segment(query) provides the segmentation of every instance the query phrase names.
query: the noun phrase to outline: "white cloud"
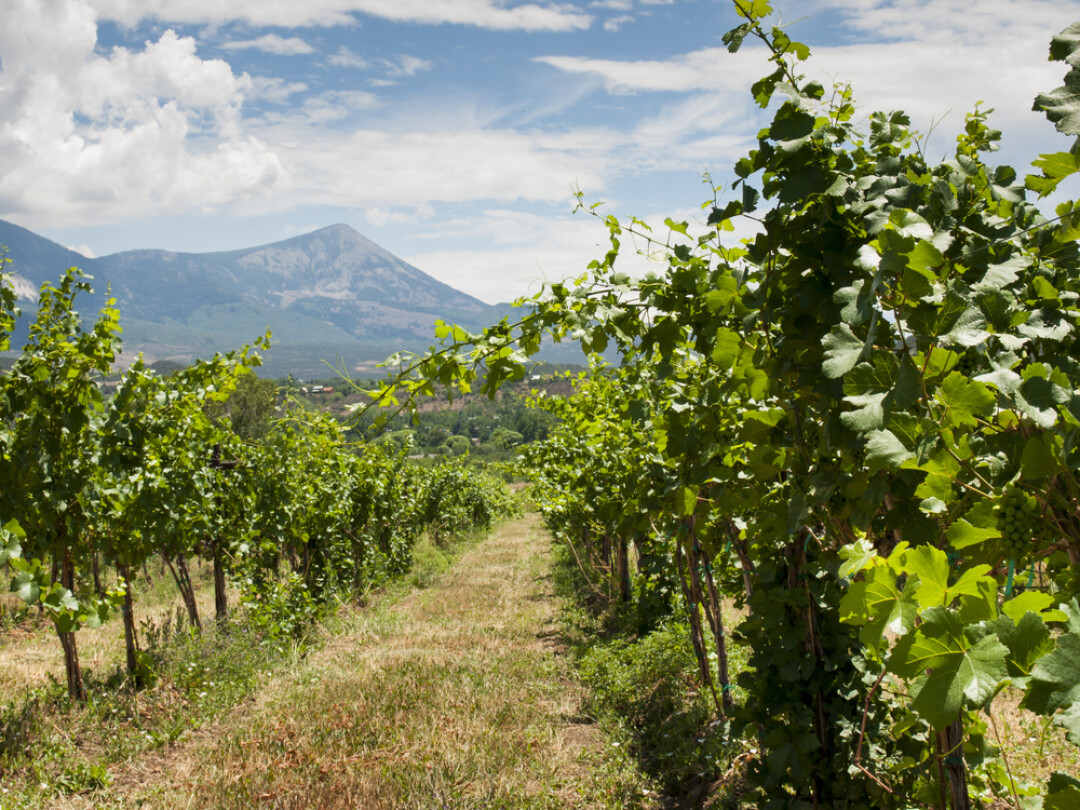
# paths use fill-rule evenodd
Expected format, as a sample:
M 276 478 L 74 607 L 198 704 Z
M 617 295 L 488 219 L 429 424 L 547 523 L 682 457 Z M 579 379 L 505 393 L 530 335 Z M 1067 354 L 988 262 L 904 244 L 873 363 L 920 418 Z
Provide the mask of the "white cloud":
M 39 290 L 37 286 L 17 273 L 9 279 L 14 291 L 22 306 L 29 302 L 36 302 L 39 297 Z
M 435 214 L 434 207 L 429 204 L 423 204 L 418 206 L 401 206 L 397 207 L 371 206 L 365 208 L 363 212 L 366 220 L 371 224 L 379 228 L 389 225 L 415 224 L 431 219 Z
M 7 24 L 0 31 L 0 53 L 4 67 L 0 97 L 0 148 L 0 156 L 0 216 L 15 214 L 25 223 L 100 222 L 243 202 L 246 212 L 280 210 L 293 205 L 338 205 L 383 208 L 479 200 L 567 202 L 574 183 L 600 194 L 615 177 L 658 168 L 699 169 L 701 164 L 742 144 L 701 133 L 725 120 L 716 105 L 669 105 L 662 117 L 625 134 L 609 128 L 531 129 L 494 128 L 501 114 L 452 99 L 395 115 L 382 110 L 378 122 L 366 114 L 381 107 L 377 96 L 361 91 L 329 91 L 256 118 L 240 116 L 245 100 L 285 104 L 308 89 L 304 83 L 234 74 L 225 61 L 200 59 L 193 40 L 168 31 L 139 51 L 118 48 L 106 55 L 96 54 L 96 24 L 85 0 L 64 0 L 61 7 L 71 13 L 71 29 L 20 11 L 20 28 L 44 39 L 56 52 L 25 47 Z M 406 54 L 382 65 L 391 76 L 405 77 L 430 68 L 429 61 Z
M 509 6 L 496 0 L 307 0 L 300 2 L 292 0 L 163 0 L 93 0 L 93 5 L 102 16 L 130 26 L 143 19 L 153 18 L 172 23 L 203 23 L 218 24 L 241 20 L 256 26 L 326 26 L 355 24 L 358 13 L 399 22 L 435 24 L 460 24 L 495 30 L 559 31 L 581 30 L 590 27 L 593 18 L 569 3 L 527 3 Z
M 406 254 L 402 258 L 452 286 L 490 303 L 505 302 L 526 294 L 538 292 L 543 281 L 554 282 L 583 273 L 589 261 L 602 256 L 607 248 L 607 235 L 602 225 L 587 217 L 547 216 L 508 210 L 492 209 L 427 227 L 422 231 L 428 241 L 437 243 L 438 247 Z M 476 245 L 486 245 L 485 249 L 442 246 L 462 233 L 470 233 Z
M 842 0 L 810 0 L 811 9 L 824 13 L 841 15 L 847 25 L 871 38 L 913 42 L 934 42 L 951 47 L 977 44 L 981 41 L 1024 40 L 1034 37 L 1048 46 L 1049 37 L 1073 22 L 1080 11 L 1080 5 L 1074 0 L 981 0 L 978 4 L 963 0 L 862 0 L 858 4 Z
M 306 91 L 309 87 L 303 82 L 288 82 L 280 78 L 255 76 L 251 78 L 251 89 L 246 98 L 253 100 L 263 100 L 279 104 L 287 103 L 291 96 Z
M 90 246 L 84 244 L 77 246 L 67 246 L 68 249 L 80 254 L 81 255 L 88 258 L 95 258 L 95 254 L 93 250 Z
M 1028 147 L 1022 155 L 1015 149 L 1001 156 L 1004 162 L 1025 163 L 1038 152 L 1064 147 L 1040 114 L 1030 112 L 1034 95 L 1060 86 L 1065 68 L 1046 60 L 1049 37 L 1080 16 L 1078 0 L 990 0 L 975 7 L 957 0 L 869 0 L 861 4 L 842 3 L 838 0 L 818 0 L 811 12 L 846 15 L 856 31 L 847 38 L 888 36 L 887 42 L 851 42 L 830 46 L 812 45 L 812 57 L 801 69 L 826 84 L 852 82 L 857 103 L 863 109 L 906 110 L 916 129 L 924 132 L 948 115 L 939 135 L 931 140 L 931 157 L 940 157 L 953 147 L 953 134 L 963 126 L 964 115 L 980 100 L 995 111 L 990 123 L 1004 131 L 1006 146 Z M 569 55 L 549 55 L 536 59 L 569 74 L 592 76 L 600 80 L 611 95 L 649 92 L 694 94 L 692 105 L 719 98 L 746 102 L 750 83 L 769 72 L 764 50 L 749 44 L 733 56 L 723 48 L 707 48 L 659 60 L 608 60 Z M 790 31 L 798 38 L 797 26 Z
M 589 7 L 596 8 L 601 8 L 622 11 L 628 11 L 632 10 L 633 6 L 632 0 L 594 0 L 589 3 Z
M 748 97 L 742 100 L 716 95 L 695 93 L 664 105 L 656 114 L 641 120 L 627 138 L 635 170 L 640 173 L 651 171 L 675 171 L 698 172 L 705 167 L 716 171 L 725 169 L 756 146 L 756 133 L 764 123 L 761 112 Z
M 870 44 L 816 49 L 809 71 L 823 80 L 851 81 L 857 103 L 864 109 L 904 110 L 911 116 L 914 127 L 926 132 L 932 121 L 940 121 L 947 115 L 943 132 L 951 133 L 941 141 L 941 152 L 952 146 L 952 134 L 962 128 L 964 116 L 980 100 L 996 110 L 991 123 L 1013 137 L 1021 136 L 1022 131 L 1037 129 L 1045 123 L 1040 115 L 1030 112 L 1033 99 L 1038 92 L 1048 91 L 1060 84 L 1065 70 L 1046 62 L 1042 49 L 1017 50 L 1003 66 L 984 49 L 958 44 L 943 48 L 931 43 L 905 43 L 891 46 Z
M 395 79 L 411 77 L 420 72 L 429 70 L 432 66 L 432 62 L 421 58 L 408 55 L 400 55 L 394 60 L 380 60 L 380 64 L 386 69 L 387 75 L 390 79 Z
M 304 100 L 299 117 L 308 124 L 317 125 L 343 120 L 360 110 L 370 109 L 378 105 L 378 100 L 374 95 L 361 91 L 328 91 Z
M 598 76 L 602 78 L 608 91 L 614 94 L 642 92 L 684 92 L 707 89 L 719 93 L 727 91 L 744 91 L 754 79 L 762 75 L 765 54 L 764 49 L 746 48 L 737 55 L 730 54 L 726 48 L 707 48 L 663 60 L 620 61 L 577 56 L 537 56 L 535 61 L 547 64 L 567 73 Z M 756 54 L 758 58 L 747 58 L 747 54 Z
M 313 125 L 273 131 L 273 140 L 295 144 L 287 153 L 294 180 L 293 194 L 308 203 L 351 206 L 401 206 L 422 203 L 488 200 L 531 200 L 560 201 L 568 199 L 575 179 L 593 190 L 605 187 L 607 173 L 615 164 L 611 131 L 561 135 L 478 129 L 434 129 L 430 131 L 390 132 L 367 129 L 334 132 Z
M 346 46 L 341 46 L 336 53 L 328 57 L 327 61 L 331 66 L 349 68 L 364 69 L 368 67 L 368 62 Z
M 603 24 L 604 31 L 616 32 L 624 25 L 635 21 L 635 18 L 631 15 L 620 15 L 607 19 Z
M 96 21 L 91 3 L 119 6 L 122 0 L 51 0 L 46 15 L 39 0 L 0 0 L 0 217 L 16 213 L 25 224 L 101 221 L 243 202 L 244 215 L 305 205 L 360 207 L 373 225 L 392 227 L 409 218 L 430 216 L 438 202 L 505 207 L 538 202 L 568 206 L 573 183 L 594 195 L 607 193 L 656 172 L 722 171 L 751 147 L 762 116 L 750 100 L 748 86 L 769 70 L 763 51 L 749 44 L 734 57 L 723 48 L 706 48 L 666 59 L 619 61 L 560 54 L 538 60 L 581 79 L 564 82 L 582 94 L 603 87 L 616 94 L 651 93 L 648 117 L 631 118 L 636 99 L 601 128 L 575 124 L 533 129 L 529 123 L 581 96 L 563 91 L 549 106 L 528 112 L 535 99 L 500 107 L 486 98 L 441 96 L 399 106 L 394 95 L 339 90 L 298 98 L 309 89 L 303 82 L 235 74 L 225 61 L 200 58 L 194 40 L 168 31 L 139 49 L 96 50 Z M 825 78 L 852 79 L 859 102 L 868 107 L 908 108 L 920 129 L 953 106 L 955 112 L 934 142 L 945 152 L 972 101 L 981 97 L 1004 111 L 998 123 L 1006 132 L 1053 129 L 1028 111 L 1033 93 L 1059 85 L 1063 68 L 1045 62 L 1049 32 L 1024 23 L 1016 33 L 979 13 L 984 29 L 950 29 L 948 37 L 927 29 L 927 41 L 817 47 L 807 70 Z M 425 253 L 463 274 L 514 265 L 533 278 L 543 270 L 553 278 L 580 271 L 605 243 L 602 232 L 577 233 L 579 219 L 487 212 L 492 215 L 470 241 L 491 244 L 490 251 L 441 244 Z M 369 69 L 381 85 L 431 69 L 429 61 L 410 55 L 384 61 L 343 48 L 326 58 L 328 65 Z M 358 8 L 363 2 L 314 0 L 297 13 Z M 869 0 L 856 23 L 868 28 L 891 7 Z M 252 99 L 283 105 L 257 118 L 240 114 Z M 1010 58 L 985 58 L 977 45 L 994 40 Z M 254 4 L 215 2 L 242 15 L 261 13 Z M 493 0 L 462 0 L 459 11 L 493 6 Z M 494 228 L 519 235 L 496 250 Z M 942 17 L 952 26 L 964 23 L 960 12 Z M 987 0 L 1000 14 L 1015 6 Z M 202 0 L 174 3 L 191 11 Z M 268 0 L 258 7 L 285 9 Z M 1036 0 L 1037 16 L 1049 11 Z M 428 3 L 433 15 L 445 5 Z
M 24 222 L 37 217 L 54 225 L 69 221 L 101 221 L 125 215 L 161 213 L 243 199 L 281 184 L 286 179 L 283 164 L 266 144 L 242 131 L 240 112 L 244 98 L 254 87 L 247 75 L 235 76 L 225 61 L 199 59 L 194 40 L 168 31 L 139 51 L 117 48 L 105 56 L 96 52 L 96 22 L 93 8 L 84 0 L 6 0 L 0 12 L 0 215 L 19 215 Z
M 254 49 L 277 55 L 303 55 L 313 53 L 315 49 L 302 39 L 298 37 L 284 38 L 276 34 L 268 34 L 261 37 L 249 40 L 237 40 L 224 43 L 219 47 L 229 50 Z
M 1021 167 L 1039 152 L 1068 147 L 1041 114 L 1030 111 L 1035 94 L 1060 86 L 1066 66 L 1047 61 L 1049 38 L 1080 17 L 1079 0 L 988 0 L 975 4 L 946 0 L 868 0 L 854 5 L 833 0 L 814 0 L 823 13 L 839 13 L 859 33 L 850 39 L 888 36 L 890 43 L 855 42 L 835 47 L 814 47 L 810 65 L 815 76 L 852 82 L 856 99 L 864 109 L 905 110 L 911 115 L 913 126 L 924 132 L 947 115 L 938 133 L 929 140 L 928 157 L 935 160 L 953 149 L 955 133 L 963 127 L 964 116 L 980 100 L 995 111 L 989 122 L 1004 132 L 1004 151 L 997 159 Z
M 504 209 L 489 209 L 438 223 L 426 223 L 413 241 L 420 249 L 401 257 L 452 286 L 490 303 L 502 302 L 539 291 L 542 283 L 560 281 L 584 274 L 590 261 L 601 258 L 610 248 L 608 232 L 604 224 L 588 214 L 540 214 Z M 667 268 L 663 243 L 673 236 L 663 223 L 666 217 L 691 223 L 690 234 L 705 233 L 707 213 L 696 207 L 691 209 L 674 210 L 643 217 L 652 230 L 653 243 L 625 229 L 616 267 L 637 277 L 647 272 L 664 272 Z M 740 238 L 750 235 L 755 227 L 751 224 L 724 236 L 724 244 L 737 245 Z M 482 249 L 457 248 L 453 242 L 463 233 L 470 234 L 472 243 L 486 246 Z M 426 251 L 423 242 L 435 243 L 439 246 Z M 676 234 L 674 240 L 687 241 Z

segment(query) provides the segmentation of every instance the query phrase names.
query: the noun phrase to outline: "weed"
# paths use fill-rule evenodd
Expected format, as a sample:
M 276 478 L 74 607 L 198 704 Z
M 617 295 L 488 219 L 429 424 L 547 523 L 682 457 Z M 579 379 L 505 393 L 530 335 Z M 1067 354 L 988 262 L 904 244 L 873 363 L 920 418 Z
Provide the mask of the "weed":
M 446 553 L 431 539 L 425 536 L 414 546 L 412 556 L 412 564 L 408 578 L 409 582 L 415 587 L 423 589 L 431 587 L 450 565 L 450 561 Z

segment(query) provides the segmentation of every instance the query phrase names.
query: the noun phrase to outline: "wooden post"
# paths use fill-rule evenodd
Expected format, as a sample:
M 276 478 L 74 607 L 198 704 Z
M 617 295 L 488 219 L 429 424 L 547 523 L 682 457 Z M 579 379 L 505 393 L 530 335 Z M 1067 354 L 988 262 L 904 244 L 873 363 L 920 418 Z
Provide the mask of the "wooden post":
M 964 735 L 962 718 L 958 717 L 943 730 L 938 735 L 946 779 L 946 784 L 943 789 L 947 789 L 951 810 L 970 810 L 971 806 L 967 788 L 966 765 L 963 755 L 963 745 Z

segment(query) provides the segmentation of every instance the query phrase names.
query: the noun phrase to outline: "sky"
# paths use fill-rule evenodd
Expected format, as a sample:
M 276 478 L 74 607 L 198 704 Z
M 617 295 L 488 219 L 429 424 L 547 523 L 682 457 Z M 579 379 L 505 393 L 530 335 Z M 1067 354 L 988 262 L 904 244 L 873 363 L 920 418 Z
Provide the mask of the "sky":
M 750 98 L 750 84 L 768 72 L 762 51 L 749 44 L 732 56 L 720 40 L 737 22 L 730 0 L 85 0 L 0 0 L 0 216 L 91 257 L 140 247 L 196 252 L 252 247 L 343 222 L 436 278 L 492 304 L 535 292 L 541 283 L 578 275 L 607 249 L 607 230 L 594 218 L 574 210 L 576 189 L 605 213 L 644 219 L 663 238 L 665 217 L 703 223 L 712 183 L 730 187 L 730 167 L 751 148 L 766 119 Z M 977 100 L 996 110 L 990 122 L 1005 133 L 999 160 L 1024 170 L 1039 153 L 1066 150 L 1071 143 L 1030 107 L 1035 95 L 1061 85 L 1066 67 L 1047 60 L 1050 37 L 1080 18 L 1078 0 L 776 0 L 772 6 L 790 36 L 811 46 L 808 76 L 852 85 L 862 118 L 874 109 L 908 111 L 931 159 L 945 158 Z M 637 272 L 648 268 L 647 245 L 627 240 L 625 266 Z

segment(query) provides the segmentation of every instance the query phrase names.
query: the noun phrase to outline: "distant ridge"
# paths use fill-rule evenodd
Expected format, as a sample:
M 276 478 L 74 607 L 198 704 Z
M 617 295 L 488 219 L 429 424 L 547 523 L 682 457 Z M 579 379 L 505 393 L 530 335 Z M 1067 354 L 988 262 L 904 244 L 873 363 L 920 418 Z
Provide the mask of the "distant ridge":
M 437 317 L 476 330 L 495 322 L 508 311 L 507 305 L 491 306 L 427 275 L 342 223 L 270 244 L 224 252 L 182 253 L 151 249 L 127 251 L 90 259 L 19 226 L 0 219 L 0 244 L 7 247 L 23 311 L 30 311 L 37 289 L 46 281 L 55 282 L 67 267 L 78 266 L 93 277 L 94 295 L 79 306 L 87 318 L 103 304 L 108 286 L 120 307 L 125 357 L 132 358 L 141 351 L 149 362 L 168 360 L 183 362 L 249 343 L 269 326 L 274 336 L 264 373 L 329 376 L 328 363 L 355 373 L 373 370 L 376 362 L 401 349 L 421 350 L 433 342 L 433 324 Z M 15 340 L 25 340 L 27 318 L 24 314 Z

